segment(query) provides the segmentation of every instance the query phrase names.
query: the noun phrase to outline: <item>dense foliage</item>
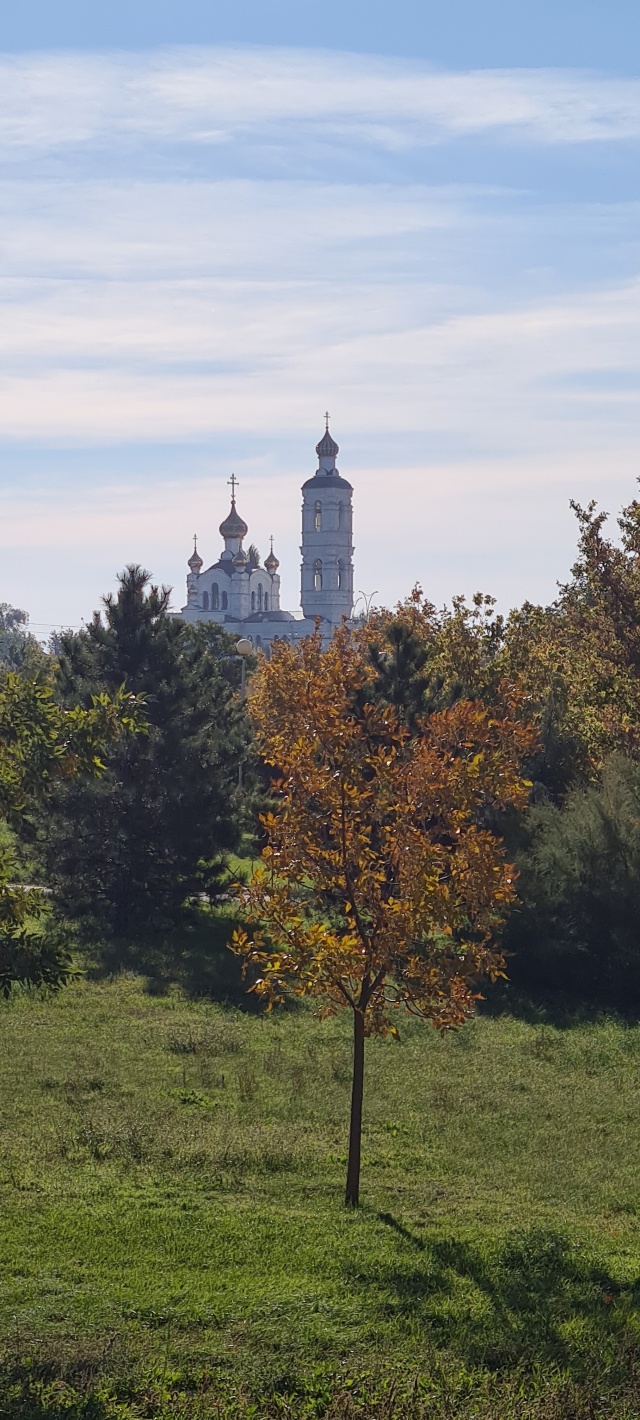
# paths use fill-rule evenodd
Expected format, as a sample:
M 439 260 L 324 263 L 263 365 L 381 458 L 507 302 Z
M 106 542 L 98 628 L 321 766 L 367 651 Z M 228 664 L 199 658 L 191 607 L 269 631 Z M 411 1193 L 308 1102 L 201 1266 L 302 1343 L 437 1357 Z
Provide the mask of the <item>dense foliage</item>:
M 28 630 L 29 620 L 28 614 L 23 610 L 2 602 L 0 606 L 0 673 L 11 670 L 27 675 L 34 675 L 47 669 L 50 659 L 35 636 Z
M 423 718 L 470 695 L 498 714 L 510 694 L 519 693 L 522 712 L 536 729 L 536 740 L 522 767 L 532 786 L 530 810 L 493 818 L 493 829 L 503 837 L 519 868 L 518 903 L 512 911 L 507 930 L 510 978 L 528 990 L 618 1004 L 632 1010 L 640 1009 L 640 941 L 634 924 L 640 899 L 640 866 L 635 848 L 635 800 L 640 749 L 640 504 L 634 500 L 619 515 L 619 540 L 606 536 L 606 514 L 575 505 L 579 531 L 578 554 L 569 580 L 549 607 L 525 604 L 506 619 L 496 614 L 492 599 L 478 594 L 470 605 L 458 598 L 449 609 L 438 612 L 417 590 L 393 612 L 376 612 L 369 625 L 376 697 L 395 707 L 412 735 Z
M 607 759 L 598 783 L 572 788 L 562 809 L 548 801 L 533 808 L 524 824 L 525 846 L 520 854 L 519 903 L 513 911 L 507 936 L 510 979 L 533 992 L 562 993 L 572 999 L 590 1000 L 602 1006 L 638 1004 L 640 995 L 640 764 L 619 754 Z
M 234 643 L 215 625 L 192 627 L 168 614 L 169 591 L 150 585 L 149 574 L 133 565 L 120 576 L 117 596 L 110 595 L 83 632 L 62 636 L 56 691 L 65 704 L 88 705 L 95 694 L 115 692 L 119 686 L 142 699 L 146 734 L 114 744 L 101 780 L 59 786 L 41 829 L 39 847 L 46 881 L 54 891 L 58 909 L 76 925 L 82 941 L 120 943 L 123 949 L 170 933 L 180 921 L 187 900 L 201 893 L 215 895 L 220 883 L 223 852 L 238 845 L 241 828 L 241 806 L 238 793 L 238 767 L 248 748 L 248 732 L 243 708 L 232 685 Z
M 519 901 L 509 913 L 506 932 L 510 979 L 530 991 L 614 1002 L 633 1010 L 640 1008 L 640 951 L 634 934 L 639 870 L 635 849 L 636 767 L 640 761 L 640 504 L 635 500 L 621 511 L 617 537 L 607 534 L 606 516 L 591 505 L 576 509 L 579 539 L 575 566 L 551 606 L 523 605 L 504 618 L 485 594 L 437 611 L 418 589 L 393 611 L 374 611 L 360 633 L 367 673 L 351 688 L 354 709 L 397 727 L 404 749 L 456 708 L 472 702 L 496 724 L 512 716 L 532 730 L 523 743 L 519 772 L 529 783 L 528 804 L 507 806 L 486 800 L 476 808 L 477 826 L 505 844 L 507 858 L 517 864 Z M 239 680 L 233 640 L 214 624 L 188 626 L 168 613 L 168 591 L 151 586 L 146 572 L 131 566 L 85 631 L 60 635 L 47 655 L 29 632 L 26 612 L 0 605 L 0 679 L 15 671 L 26 684 L 54 682 L 58 705 L 90 708 L 94 697 L 125 691 L 143 697 L 146 732 L 111 746 L 106 774 L 59 783 L 43 800 L 37 817 L 38 879 L 53 889 L 58 912 L 74 922 L 83 942 L 116 944 L 110 960 L 126 960 L 128 947 L 151 941 L 168 943 L 198 893 L 215 897 L 225 882 L 225 854 L 239 846 L 244 828 L 260 836 L 250 780 L 262 776 L 263 796 L 269 781 L 269 748 L 259 743 L 265 760 L 254 763 L 249 725 L 236 692 Z M 16 864 L 5 869 L 5 904 L 23 873 Z M 13 909 L 26 922 L 27 900 L 17 895 Z M 338 682 L 325 688 L 328 704 L 341 694 Z M 239 765 L 251 766 L 238 793 Z M 34 822 L 34 798 L 22 821 Z
M 104 770 L 103 757 L 116 742 L 131 739 L 137 727 L 137 706 L 121 688 L 112 698 L 104 694 L 93 696 L 86 707 L 67 710 L 56 704 L 51 686 L 40 676 L 30 678 L 13 671 L 5 674 L 0 684 L 0 819 L 6 832 L 0 843 L 0 994 L 9 994 L 14 984 L 58 986 L 65 979 L 69 968 L 69 954 L 57 935 L 44 931 L 49 915 L 49 901 L 38 887 L 21 884 L 11 830 L 24 830 L 35 812 L 45 813 L 49 820 L 53 796 L 61 785 L 97 781 Z

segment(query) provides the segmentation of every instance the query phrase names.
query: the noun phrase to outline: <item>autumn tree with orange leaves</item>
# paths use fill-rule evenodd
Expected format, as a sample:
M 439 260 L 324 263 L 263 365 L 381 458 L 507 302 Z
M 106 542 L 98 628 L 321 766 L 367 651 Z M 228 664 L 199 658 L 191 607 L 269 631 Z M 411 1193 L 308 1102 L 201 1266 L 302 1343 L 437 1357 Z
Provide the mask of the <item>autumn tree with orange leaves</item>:
M 273 810 L 262 818 L 267 841 L 259 868 L 242 894 L 247 929 L 235 932 L 234 947 L 257 978 L 253 988 L 271 1004 L 289 992 L 319 999 L 323 1015 L 347 1006 L 353 1016 L 353 1075 L 345 1204 L 358 1207 L 359 1192 L 365 1037 L 395 1033 L 400 1007 L 443 1031 L 460 1026 L 474 1010 L 481 978 L 495 979 L 504 971 L 498 936 L 506 908 L 514 896 L 513 873 L 498 837 L 482 825 L 487 809 L 523 806 L 528 792 L 519 767 L 532 737 L 514 710 L 491 714 L 477 702 L 463 701 L 426 717 L 411 735 L 394 708 L 367 696 L 374 676 L 365 632 L 356 634 L 343 627 L 324 650 L 319 633 L 294 647 L 278 641 L 254 676 L 248 701 L 260 754 L 275 771 Z

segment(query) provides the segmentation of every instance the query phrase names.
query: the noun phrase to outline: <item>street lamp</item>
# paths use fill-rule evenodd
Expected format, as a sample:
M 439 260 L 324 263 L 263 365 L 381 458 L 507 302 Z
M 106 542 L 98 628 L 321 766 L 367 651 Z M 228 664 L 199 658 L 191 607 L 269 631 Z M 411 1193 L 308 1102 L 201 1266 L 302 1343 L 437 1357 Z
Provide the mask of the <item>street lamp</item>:
M 220 659 L 223 661 L 239 660 L 241 664 L 241 674 L 240 697 L 242 703 L 246 697 L 246 657 L 252 654 L 254 649 L 251 641 L 247 638 L 240 638 L 236 645 L 236 654 L 222 656 Z M 241 791 L 242 788 L 242 761 L 240 761 L 238 769 L 238 786 Z
M 253 653 L 253 646 L 251 641 L 247 638 L 240 638 L 236 644 L 236 656 L 232 659 L 239 659 L 241 663 L 241 676 L 240 697 L 242 702 L 246 697 L 246 657 Z M 238 787 L 241 792 L 243 780 L 242 773 L 242 761 L 240 759 L 238 769 Z
M 246 690 L 246 657 L 252 654 L 254 649 L 251 641 L 247 638 L 241 638 L 236 644 L 236 653 L 241 662 L 241 682 L 240 695 L 242 700 L 245 700 Z
M 373 599 L 378 593 L 374 591 L 368 594 L 360 591 L 356 600 L 353 610 L 354 617 L 361 599 L 362 600 L 364 609 L 360 616 L 363 621 L 368 622 L 370 616 L 371 606 Z

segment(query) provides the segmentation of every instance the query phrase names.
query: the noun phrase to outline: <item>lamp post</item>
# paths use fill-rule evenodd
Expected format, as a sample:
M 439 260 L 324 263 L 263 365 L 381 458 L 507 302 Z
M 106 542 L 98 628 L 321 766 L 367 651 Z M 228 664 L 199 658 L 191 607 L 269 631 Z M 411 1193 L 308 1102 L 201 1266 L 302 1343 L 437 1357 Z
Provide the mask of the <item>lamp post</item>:
M 360 600 L 362 600 L 364 609 L 359 615 L 364 622 L 368 622 L 370 616 L 371 606 L 373 599 L 378 593 L 374 591 L 368 594 L 360 591 L 356 600 L 353 610 L 353 615 L 355 616 Z
M 251 641 L 247 638 L 241 638 L 236 644 L 236 654 L 224 656 L 220 658 L 223 661 L 230 661 L 235 660 L 241 662 L 241 673 L 240 696 L 241 702 L 244 702 L 246 695 L 246 657 L 253 653 L 254 648 Z M 238 771 L 238 787 L 242 791 L 242 761 L 240 761 Z
M 243 703 L 246 696 L 246 657 L 253 653 L 253 646 L 251 641 L 247 638 L 240 638 L 236 645 L 236 656 L 229 659 L 239 659 L 241 664 L 241 675 L 240 698 Z M 240 760 L 238 770 L 238 787 L 241 792 L 243 786 L 242 765 L 242 760 Z
M 246 657 L 252 654 L 254 649 L 251 641 L 247 638 L 241 638 L 236 644 L 236 649 L 237 657 L 241 662 L 241 680 L 240 695 L 242 701 L 246 696 Z

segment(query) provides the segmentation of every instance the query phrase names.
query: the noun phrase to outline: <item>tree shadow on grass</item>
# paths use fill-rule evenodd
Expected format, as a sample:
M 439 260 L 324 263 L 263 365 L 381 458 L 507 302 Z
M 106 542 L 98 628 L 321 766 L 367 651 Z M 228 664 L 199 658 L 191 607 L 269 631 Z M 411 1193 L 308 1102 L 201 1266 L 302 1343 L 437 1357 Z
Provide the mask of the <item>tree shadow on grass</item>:
M 640 1010 L 635 1000 L 624 1003 L 605 1003 L 586 999 L 582 1000 L 568 993 L 539 990 L 527 991 L 510 982 L 498 982 L 483 987 L 483 998 L 478 1007 L 479 1014 L 492 1017 L 510 1016 L 540 1027 L 549 1026 L 564 1030 L 614 1020 L 627 1027 L 637 1024 L 640 1019 Z
M 207 1387 L 197 1369 L 174 1373 L 156 1350 L 154 1370 L 148 1371 L 148 1357 L 113 1358 L 108 1346 L 71 1355 L 0 1357 L 0 1415 L 15 1420 L 108 1420 L 115 1415 L 113 1396 L 123 1396 L 122 1413 L 181 1418 L 213 1416 L 332 1416 L 352 1420 L 359 1416 L 392 1419 L 471 1416 L 579 1420 L 637 1415 L 638 1375 L 633 1356 L 637 1353 L 640 1280 L 621 1285 L 556 1232 L 534 1229 L 485 1247 L 457 1239 L 423 1240 L 390 1214 L 378 1214 L 378 1223 L 399 1239 L 397 1262 L 354 1268 L 346 1275 L 350 1297 L 359 1296 L 377 1313 L 381 1352 L 390 1361 L 394 1376 L 414 1389 L 395 1392 L 396 1379 L 379 1404 L 354 1409 L 344 1393 L 344 1406 L 334 1407 L 335 1367 L 318 1363 L 307 1377 L 299 1355 L 288 1357 L 281 1344 L 270 1351 L 250 1336 L 254 1364 L 228 1376 L 232 1392 L 207 1388 L 219 1373 L 207 1370 Z M 416 1389 L 421 1371 L 429 1383 L 422 1403 Z M 367 1383 L 366 1370 L 356 1358 L 358 1382 Z M 528 1408 L 529 1386 L 542 1399 Z M 286 1330 L 288 1315 L 284 1309 L 278 1325 Z M 419 1341 L 421 1329 L 426 1344 L 421 1355 Z M 391 1335 L 384 1338 L 385 1322 L 391 1323 Z M 412 1349 L 407 1369 L 407 1341 Z
M 122 940 L 102 941 L 95 947 L 87 973 L 96 980 L 125 971 L 133 971 L 145 977 L 147 989 L 151 995 L 162 996 L 177 985 L 193 998 L 204 998 L 229 1004 L 253 1014 L 264 1010 L 260 998 L 249 990 L 251 982 L 243 977 L 241 959 L 230 950 L 229 943 L 237 921 L 230 912 L 196 908 L 185 909 L 183 922 L 165 934 L 155 933 L 145 938 L 139 934 L 135 941 Z
M 449 1347 L 469 1365 L 497 1369 L 553 1363 L 578 1378 L 600 1365 L 612 1366 L 640 1341 L 640 1278 L 622 1285 L 557 1232 L 534 1229 L 509 1236 L 501 1245 L 486 1248 L 455 1239 L 426 1243 L 419 1264 L 415 1258 L 395 1266 L 377 1267 L 368 1275 L 359 1268 L 356 1281 L 378 1294 L 378 1305 L 386 1318 L 422 1324 L 426 1335 L 438 1346 Z M 380 1220 L 416 1249 L 420 1241 L 388 1214 L 380 1214 Z
M 202 997 L 231 1004 L 249 1013 L 259 1013 L 263 1008 L 260 998 L 250 991 L 251 980 L 243 976 L 241 958 L 231 950 L 229 945 L 234 928 L 239 925 L 238 920 L 229 912 L 204 909 L 193 913 L 183 932 L 175 934 L 169 959 L 169 967 L 174 979 L 191 997 Z
M 389 1212 L 381 1212 L 377 1214 L 379 1220 L 389 1227 L 405 1240 L 410 1243 L 419 1251 L 424 1251 L 426 1245 L 423 1239 L 412 1233 L 397 1220 Z

